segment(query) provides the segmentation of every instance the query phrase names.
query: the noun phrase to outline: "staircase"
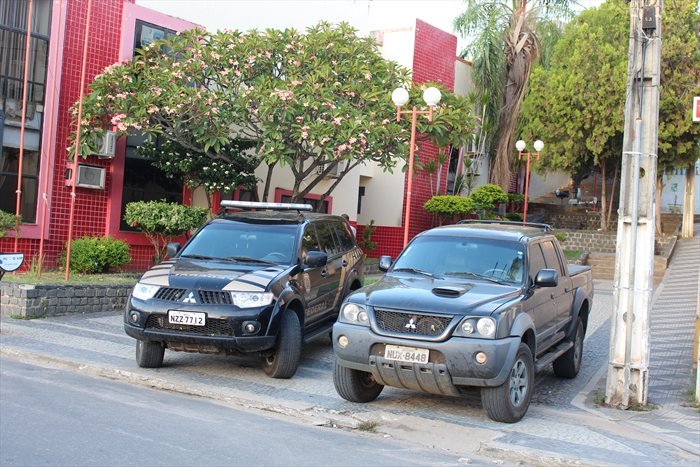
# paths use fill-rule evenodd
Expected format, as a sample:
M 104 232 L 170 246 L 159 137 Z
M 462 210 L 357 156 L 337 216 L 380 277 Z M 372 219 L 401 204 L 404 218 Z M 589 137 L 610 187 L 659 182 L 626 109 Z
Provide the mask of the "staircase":
M 615 269 L 615 254 L 594 252 L 589 254 L 587 262 L 592 268 L 592 275 L 594 279 L 608 280 L 612 281 L 614 279 Z M 654 259 L 654 275 L 653 280 L 655 285 L 659 283 L 664 276 L 667 266 L 667 259 L 657 256 Z

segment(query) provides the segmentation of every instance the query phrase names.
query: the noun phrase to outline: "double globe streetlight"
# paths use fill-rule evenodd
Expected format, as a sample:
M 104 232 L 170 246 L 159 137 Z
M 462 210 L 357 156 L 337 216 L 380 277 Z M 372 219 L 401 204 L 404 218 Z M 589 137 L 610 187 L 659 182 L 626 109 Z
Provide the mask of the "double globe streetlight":
M 531 152 L 523 152 L 527 146 L 524 140 L 518 140 L 516 143 L 516 147 L 519 153 L 519 160 L 522 160 L 524 154 L 527 158 L 525 180 L 524 204 L 523 215 L 523 222 L 527 222 L 528 197 L 530 173 L 530 166 Z M 533 145 L 534 148 L 537 154 L 537 160 L 540 160 L 540 154 L 545 144 L 540 140 L 536 140 Z
M 404 232 L 403 247 L 407 246 L 409 230 L 413 173 L 416 131 L 417 114 L 427 115 L 428 121 L 432 121 L 433 111 L 434 107 L 438 104 L 441 98 L 441 93 L 436 87 L 429 87 L 423 91 L 422 98 L 429 108 L 427 111 L 421 111 L 414 105 L 412 110 L 401 111 L 401 107 L 407 104 L 409 100 L 409 92 L 404 88 L 397 88 L 393 91 L 391 96 L 392 100 L 396 106 L 397 118 L 397 122 L 401 120 L 401 114 L 412 114 L 411 133 L 409 153 L 408 179 L 404 220 Z

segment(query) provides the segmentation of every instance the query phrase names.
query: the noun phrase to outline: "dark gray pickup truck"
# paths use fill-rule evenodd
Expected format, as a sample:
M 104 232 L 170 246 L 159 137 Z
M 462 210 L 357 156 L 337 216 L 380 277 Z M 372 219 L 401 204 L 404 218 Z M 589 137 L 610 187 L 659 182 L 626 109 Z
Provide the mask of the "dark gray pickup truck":
M 349 295 L 343 304 L 333 331 L 333 344 L 336 357 L 334 384 L 340 396 L 352 402 L 368 402 L 377 398 L 385 385 L 445 395 L 459 396 L 465 387 L 481 387 L 482 403 L 489 417 L 497 421 L 513 423 L 521 419 L 528 409 L 534 385 L 534 373 L 552 363 L 556 376 L 574 378 L 581 367 L 583 342 L 593 295 L 590 267 L 568 265 L 557 241 L 548 225 L 506 222 L 466 221 L 459 224 L 432 229 L 415 237 L 392 265 L 390 256 L 380 258 L 380 268 L 386 272 L 382 279 Z

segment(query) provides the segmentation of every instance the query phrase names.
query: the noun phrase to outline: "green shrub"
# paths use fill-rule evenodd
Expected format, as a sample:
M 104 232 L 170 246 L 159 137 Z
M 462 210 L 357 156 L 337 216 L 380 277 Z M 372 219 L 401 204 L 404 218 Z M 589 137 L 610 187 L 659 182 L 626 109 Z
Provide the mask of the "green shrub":
M 513 221 L 522 221 L 523 219 L 523 217 L 521 213 L 518 213 L 513 212 L 509 213 L 506 213 L 505 216 L 508 220 Z
M 473 202 L 477 210 L 481 211 L 485 213 L 492 210 L 496 204 L 508 202 L 508 196 L 499 185 L 491 184 L 487 184 L 475 189 L 469 197 Z
M 507 194 L 508 198 L 508 202 L 519 203 L 524 201 L 524 196 L 523 194 L 513 193 L 509 193 Z
M 173 237 L 181 235 L 198 228 L 206 221 L 209 211 L 205 208 L 186 206 L 176 203 L 170 203 L 162 201 L 143 201 L 128 203 L 126 207 L 124 218 L 127 223 L 145 234 L 154 247 L 155 251 L 154 262 L 159 262 L 165 257 L 167 245 Z
M 359 243 L 359 244 L 363 251 L 369 252 L 375 249 L 377 245 L 371 238 L 376 229 L 374 225 L 374 220 L 372 219 L 369 224 L 364 227 L 362 234 L 362 238 Z
M 465 215 L 471 213 L 474 209 L 474 203 L 470 197 L 455 196 L 439 195 L 435 195 L 424 204 L 424 209 L 428 212 L 445 216 Z
M 561 242 L 565 242 L 567 238 L 567 235 L 563 232 L 555 232 L 554 235 L 560 243 Z
M 115 239 L 107 237 L 83 237 L 72 241 L 71 246 L 71 257 L 70 268 L 72 272 L 84 273 L 91 274 L 107 272 L 110 268 L 117 268 L 131 261 L 129 251 L 129 247 L 125 242 Z M 65 268 L 66 260 L 66 251 L 64 251 L 62 256 L 59 261 L 61 265 Z
M 16 224 L 16 215 L 0 210 L 0 238 L 4 238 L 6 231 L 14 231 Z

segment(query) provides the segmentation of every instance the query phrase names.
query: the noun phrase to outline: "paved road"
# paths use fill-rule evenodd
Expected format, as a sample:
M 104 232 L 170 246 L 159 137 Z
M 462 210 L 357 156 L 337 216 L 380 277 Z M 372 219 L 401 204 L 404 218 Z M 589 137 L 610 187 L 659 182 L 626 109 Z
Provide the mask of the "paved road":
M 407 443 L 359 433 L 292 423 L 273 415 L 263 415 L 235 409 L 211 400 L 150 389 L 114 381 L 99 379 L 60 370 L 54 370 L 3 359 L 0 371 L 0 400 L 0 466 L 53 465 L 150 465 L 296 465 L 455 465 L 460 459 L 454 454 L 412 446 Z

